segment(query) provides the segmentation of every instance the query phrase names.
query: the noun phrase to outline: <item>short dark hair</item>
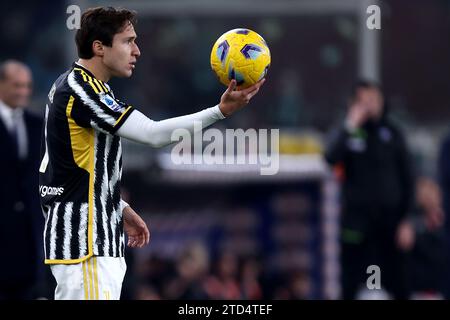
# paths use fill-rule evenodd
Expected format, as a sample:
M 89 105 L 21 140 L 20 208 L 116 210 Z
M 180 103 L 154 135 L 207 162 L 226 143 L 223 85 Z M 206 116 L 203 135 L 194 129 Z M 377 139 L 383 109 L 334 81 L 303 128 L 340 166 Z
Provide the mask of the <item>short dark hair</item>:
M 92 43 L 96 40 L 100 41 L 104 45 L 111 47 L 114 35 L 121 32 L 127 26 L 127 22 L 135 25 L 137 21 L 136 16 L 136 12 L 125 9 L 118 9 L 111 7 L 97 7 L 95 8 L 91 8 L 84 12 L 81 18 L 81 26 L 77 31 L 75 39 L 78 51 L 78 56 L 83 59 L 89 59 L 93 57 Z
M 372 81 L 364 79 L 358 79 L 353 85 L 351 89 L 350 96 L 350 100 L 352 100 L 356 98 L 357 91 L 360 89 L 366 89 L 373 88 L 378 89 L 381 93 L 382 91 L 382 89 L 380 84 L 374 81 Z

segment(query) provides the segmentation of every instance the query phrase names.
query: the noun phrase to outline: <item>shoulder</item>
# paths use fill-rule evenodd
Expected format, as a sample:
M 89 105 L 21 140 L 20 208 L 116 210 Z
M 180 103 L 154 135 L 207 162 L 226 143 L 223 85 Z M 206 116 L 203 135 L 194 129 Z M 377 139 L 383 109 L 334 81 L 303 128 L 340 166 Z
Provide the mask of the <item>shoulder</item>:
M 26 110 L 24 112 L 24 116 L 28 124 L 39 127 L 42 126 L 43 122 L 43 117 L 37 113 Z
M 73 90 L 76 94 L 81 95 L 86 95 L 101 96 L 106 93 L 110 92 L 109 86 L 102 81 L 97 79 L 88 73 L 84 70 L 80 68 L 75 67 L 68 75 L 67 80 L 69 86 L 71 90 Z
M 401 124 L 398 120 L 394 119 L 393 119 L 389 117 L 384 120 L 383 126 L 389 129 L 395 137 L 402 139 L 404 138 L 404 133 L 406 130 L 405 125 Z

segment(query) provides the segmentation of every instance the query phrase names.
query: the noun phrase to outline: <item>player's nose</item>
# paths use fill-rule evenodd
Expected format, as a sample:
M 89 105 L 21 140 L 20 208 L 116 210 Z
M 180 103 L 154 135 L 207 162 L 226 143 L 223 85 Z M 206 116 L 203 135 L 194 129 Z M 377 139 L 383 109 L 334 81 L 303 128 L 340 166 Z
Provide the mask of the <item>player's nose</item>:
M 141 54 L 140 50 L 139 48 L 137 44 L 136 43 L 133 51 L 133 57 L 134 55 L 137 59 Z

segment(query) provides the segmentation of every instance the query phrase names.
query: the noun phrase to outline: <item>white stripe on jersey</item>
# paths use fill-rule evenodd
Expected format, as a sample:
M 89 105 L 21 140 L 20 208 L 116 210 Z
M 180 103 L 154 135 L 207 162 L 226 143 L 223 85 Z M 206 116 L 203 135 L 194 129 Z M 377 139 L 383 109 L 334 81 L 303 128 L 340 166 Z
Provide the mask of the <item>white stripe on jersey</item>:
M 80 249 L 80 256 L 82 256 L 87 255 L 88 251 L 87 250 L 87 241 L 86 237 L 88 225 L 87 223 L 88 215 L 88 205 L 87 203 L 83 203 L 80 208 L 80 224 L 78 232 L 79 243 Z
M 125 243 L 125 236 L 124 232 L 121 232 L 120 235 L 119 251 L 120 255 L 121 254 L 125 253 L 121 251 L 121 246 L 123 245 L 124 247 Z
M 94 128 L 99 131 L 105 134 L 109 134 L 109 133 L 100 127 L 98 125 L 95 121 L 91 120 L 90 122 L 90 126 L 93 128 Z
M 79 85 L 75 79 L 75 71 L 72 70 L 67 79 L 69 85 L 76 94 L 81 98 L 82 102 L 90 108 L 96 115 L 96 116 L 100 118 L 109 124 L 109 125 L 114 126 L 116 119 L 112 116 L 104 112 L 104 110 L 94 101 L 90 98 L 81 85 Z M 99 129 L 98 124 L 92 127 Z M 91 120 L 91 124 L 96 122 Z
M 94 167 L 94 190 L 92 190 L 93 197 L 92 201 L 93 211 L 93 251 L 94 255 L 98 255 L 99 253 L 97 245 L 98 241 L 98 231 L 97 227 L 98 227 L 97 215 L 96 202 L 97 196 L 95 190 L 95 182 L 96 176 L 95 165 Z M 98 140 L 98 132 L 94 130 L 94 146 L 97 146 Z M 98 162 L 97 156 L 96 158 L 97 147 L 95 147 L 94 152 L 94 158 L 95 164 L 97 160 Z
M 64 259 L 71 259 L 71 247 L 70 245 L 72 233 L 72 228 L 71 221 L 73 213 L 73 202 L 69 202 L 65 204 L 64 213 L 64 238 L 63 253 Z
M 48 225 L 49 223 L 48 218 L 50 215 L 50 206 L 43 206 L 46 207 L 47 211 L 43 210 L 45 209 L 42 210 L 45 218 L 45 224 L 44 229 L 43 236 L 44 242 L 43 240 L 44 248 L 44 253 L 46 256 L 47 252 L 47 241 L 46 237 Z
M 50 237 L 50 259 L 55 259 L 56 255 L 56 238 L 57 236 L 56 227 L 58 219 L 58 211 L 60 204 L 60 202 L 55 202 L 55 205 L 53 209 L 51 224 Z

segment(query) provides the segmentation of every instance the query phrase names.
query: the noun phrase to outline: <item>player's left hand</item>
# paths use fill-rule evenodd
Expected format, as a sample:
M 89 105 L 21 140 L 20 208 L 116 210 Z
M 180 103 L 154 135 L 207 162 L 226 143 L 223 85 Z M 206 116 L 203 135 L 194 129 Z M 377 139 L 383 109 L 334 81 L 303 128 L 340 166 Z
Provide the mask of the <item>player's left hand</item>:
M 148 244 L 150 239 L 150 233 L 145 222 L 143 220 L 129 205 L 123 209 L 124 229 L 128 237 L 128 241 L 127 245 L 132 248 L 140 248 Z
M 229 85 L 227 89 L 222 96 L 220 102 L 219 107 L 222 113 L 226 118 L 243 107 L 248 104 L 252 97 L 256 95 L 262 85 L 265 81 L 265 78 L 251 86 L 245 89 L 239 91 L 235 90 L 237 85 L 235 79 L 231 80 Z

